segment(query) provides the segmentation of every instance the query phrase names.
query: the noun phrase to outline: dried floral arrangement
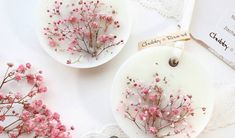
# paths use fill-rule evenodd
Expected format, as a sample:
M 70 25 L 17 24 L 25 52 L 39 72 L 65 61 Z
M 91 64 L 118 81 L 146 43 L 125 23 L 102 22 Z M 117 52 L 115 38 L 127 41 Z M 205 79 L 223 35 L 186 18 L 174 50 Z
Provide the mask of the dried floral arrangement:
M 71 137 L 70 134 L 69 129 L 65 128 L 67 127 L 61 123 L 59 114 L 55 112 L 54 113 L 44 105 L 42 101 L 34 98 L 43 93 L 47 92 L 47 87 L 45 87 L 43 80 L 42 71 L 34 72 L 32 68 L 30 63 L 20 65 L 16 68 L 14 68 L 14 64 L 8 63 L 7 66 L 7 70 L 3 76 L 3 78 L 0 84 L 0 134 L 7 134 L 11 138 L 17 138 L 25 134 L 29 134 L 33 135 L 33 137 L 37 138 L 41 137 L 46 138 L 67 138 Z M 25 92 L 16 90 L 13 90 L 16 86 L 26 88 L 30 88 L 29 90 L 25 90 Z M 72 126 L 70 129 L 74 129 Z
M 68 64 L 78 63 L 82 57 L 99 59 L 100 55 L 104 53 L 104 52 L 112 54 L 111 48 L 121 45 L 123 42 L 123 40 L 118 40 L 117 36 L 111 33 L 120 29 L 120 25 L 119 21 L 115 19 L 117 12 L 113 8 L 113 7 L 106 4 L 99 0 L 88 0 L 84 1 L 82 0 L 78 0 L 74 3 L 66 4 L 61 0 L 55 0 L 52 8 L 47 10 L 48 15 L 52 21 L 49 22 L 47 27 L 43 28 L 44 34 L 47 38 L 49 46 L 56 51 L 66 52 L 75 57 L 75 59 L 69 59 L 65 62 Z M 66 10 L 68 12 L 66 15 Z
M 127 77 L 127 86 L 126 90 L 123 94 L 124 99 L 120 102 L 120 106 L 117 110 L 125 115 L 123 116 L 131 121 L 135 125 L 143 132 L 152 136 L 156 138 L 161 138 L 169 136 L 173 136 L 179 134 L 185 134 L 188 138 L 194 131 L 187 119 L 195 115 L 195 109 L 192 105 L 192 95 L 183 95 L 179 93 L 178 95 L 169 94 L 169 96 L 166 95 L 166 91 L 164 91 L 163 86 L 168 84 L 167 77 L 161 77 L 156 73 L 153 78 L 154 78 L 153 82 L 149 84 L 150 83 L 144 83 L 143 81 L 139 81 L 129 77 Z M 202 112 L 202 114 L 206 114 L 206 109 L 205 107 L 199 108 Z

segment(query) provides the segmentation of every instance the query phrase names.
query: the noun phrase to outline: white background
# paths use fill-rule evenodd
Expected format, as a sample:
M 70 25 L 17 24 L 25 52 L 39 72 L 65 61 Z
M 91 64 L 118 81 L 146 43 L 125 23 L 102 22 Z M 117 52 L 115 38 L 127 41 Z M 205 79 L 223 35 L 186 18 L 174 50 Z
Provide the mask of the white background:
M 110 62 L 96 68 L 90 69 L 75 69 L 66 67 L 58 63 L 43 51 L 39 44 L 36 34 L 36 22 L 35 24 L 36 15 L 37 1 L 33 0 L 0 0 L 0 68 L 1 70 L 6 62 L 12 62 L 21 63 L 30 62 L 38 68 L 43 69 L 49 91 L 43 98 L 45 102 L 52 110 L 61 113 L 62 121 L 69 126 L 74 125 L 76 129 L 73 133 L 73 137 L 78 137 L 90 131 L 100 130 L 105 125 L 116 123 L 112 116 L 110 105 L 110 89 L 112 82 L 114 76 L 121 64 L 130 56 L 137 52 L 137 44 L 140 40 L 161 34 L 161 32 L 166 32 L 171 30 L 176 27 L 176 22 L 170 19 L 166 19 L 160 16 L 157 12 L 149 10 L 149 11 L 146 10 L 138 4 L 134 3 L 130 7 L 133 14 L 133 24 L 132 33 L 128 42 L 120 54 Z M 233 70 L 205 49 L 198 45 L 192 42 L 185 48 L 196 56 L 209 69 L 215 83 L 232 84 L 235 82 L 235 70 Z M 235 125 L 227 128 L 221 129 L 208 133 L 204 133 L 198 137 L 200 138 L 233 138 L 235 135 Z

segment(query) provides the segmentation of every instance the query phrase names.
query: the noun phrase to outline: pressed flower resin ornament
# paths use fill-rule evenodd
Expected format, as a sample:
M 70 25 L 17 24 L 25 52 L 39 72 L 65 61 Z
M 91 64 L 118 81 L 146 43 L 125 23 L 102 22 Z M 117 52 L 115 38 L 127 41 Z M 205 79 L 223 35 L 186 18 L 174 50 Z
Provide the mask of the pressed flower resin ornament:
M 209 121 L 213 107 L 213 100 L 212 85 L 204 69 L 196 60 L 193 56 L 186 52 L 184 52 L 177 66 L 173 67 L 169 62 L 172 56 L 172 51 L 173 47 L 159 46 L 160 47 L 149 48 L 140 52 L 129 59 L 119 70 L 115 78 L 112 89 L 112 106 L 114 115 L 118 123 L 125 133 L 131 137 L 140 138 L 155 138 L 172 137 L 176 138 L 191 137 L 195 137 L 202 131 Z
M 40 32 L 39 36 L 42 44 L 45 50 L 51 55 L 59 61 L 65 64 L 73 67 L 84 68 L 94 67 L 102 64 L 112 59 L 122 48 L 127 40 L 130 31 L 130 27 L 128 15 L 126 9 L 127 4 L 122 2 L 101 0 L 85 0 L 87 1 L 79 0 L 57 0 L 49 1 L 43 0 L 41 3 L 40 28 Z
M 197 60 L 196 56 L 192 55 L 186 51 L 176 48 L 177 47 L 183 48 L 185 42 L 177 42 L 172 46 L 159 46 L 145 49 L 133 56 L 124 63 L 117 73 L 113 83 L 111 99 L 113 112 L 116 120 L 120 126 L 128 136 L 136 138 L 161 138 L 165 137 L 180 138 L 187 138 L 196 137 L 206 126 L 210 118 L 213 107 L 213 89 L 210 78 L 202 65 Z M 192 5 L 187 5 L 186 12 L 183 17 L 183 22 L 181 23 L 181 27 L 188 31 L 189 23 L 191 18 L 192 7 L 194 0 L 185 2 Z

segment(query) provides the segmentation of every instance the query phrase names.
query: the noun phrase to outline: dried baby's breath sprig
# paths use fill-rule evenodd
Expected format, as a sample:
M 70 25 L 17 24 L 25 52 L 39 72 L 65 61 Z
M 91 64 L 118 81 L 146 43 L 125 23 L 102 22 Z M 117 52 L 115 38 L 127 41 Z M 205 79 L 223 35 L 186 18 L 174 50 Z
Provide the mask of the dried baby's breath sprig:
M 3 76 L 2 80 L 0 83 L 0 135 L 6 133 L 11 138 L 17 138 L 25 134 L 32 134 L 36 138 L 70 138 L 71 136 L 69 131 L 66 126 L 61 123 L 59 114 L 55 112 L 54 113 L 50 110 L 43 104 L 42 100 L 34 99 L 39 95 L 48 91 L 44 84 L 44 80 L 42 75 L 42 71 L 35 72 L 32 68 L 31 63 L 22 64 L 15 68 L 12 63 L 7 63 L 7 69 Z M 21 91 L 16 90 L 15 86 L 18 86 Z M 25 88 L 29 88 L 28 90 L 24 90 Z M 72 126 L 70 130 L 74 129 Z
M 175 95 L 171 94 L 168 96 L 166 96 L 166 92 L 162 86 L 168 84 L 168 81 L 166 77 L 161 78 L 157 72 L 154 76 L 153 82 L 149 83 L 145 83 L 141 81 L 136 80 L 130 77 L 127 77 L 127 86 L 126 90 L 123 94 L 124 99 L 120 103 L 120 107 L 117 109 L 124 114 L 124 117 L 128 119 L 134 123 L 140 130 L 157 138 L 162 138 L 167 136 L 171 136 L 179 134 L 186 134 L 187 137 L 190 137 L 190 135 L 193 131 L 192 126 L 188 123 L 187 119 L 194 116 L 195 110 L 192 105 L 192 95 L 180 95 L 182 94 Z M 205 113 L 206 109 L 203 107 L 201 112 Z
M 66 63 L 71 64 L 79 62 L 81 57 L 85 57 L 84 56 L 98 59 L 103 52 L 107 52 L 111 48 L 122 44 L 124 40 L 118 40 L 117 36 L 110 32 L 115 31 L 120 28 L 120 23 L 115 19 L 117 12 L 113 8 L 113 7 L 106 4 L 99 0 L 92 0 L 84 1 L 80 0 L 73 3 L 67 4 L 62 0 L 55 0 L 52 8 L 47 10 L 48 15 L 51 20 L 48 24 L 48 26 L 44 28 L 44 34 L 47 38 L 48 42 L 48 45 L 56 51 L 61 51 L 69 53 L 72 55 L 75 55 L 76 59 L 68 59 Z M 66 14 L 67 10 L 69 12 Z

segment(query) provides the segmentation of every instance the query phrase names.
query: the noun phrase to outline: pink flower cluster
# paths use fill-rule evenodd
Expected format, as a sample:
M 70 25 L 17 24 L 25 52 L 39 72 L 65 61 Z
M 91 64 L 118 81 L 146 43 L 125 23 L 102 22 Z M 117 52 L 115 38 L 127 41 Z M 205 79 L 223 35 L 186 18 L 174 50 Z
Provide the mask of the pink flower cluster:
M 44 28 L 44 34 L 48 40 L 48 44 L 56 51 L 61 50 L 66 51 L 73 55 L 78 55 L 78 57 L 87 55 L 93 58 L 97 58 L 104 52 L 108 49 L 112 47 L 120 45 L 123 41 L 117 41 L 117 36 L 110 33 L 112 28 L 113 31 L 121 27 L 118 20 L 113 19 L 117 13 L 112 7 L 98 0 L 79 1 L 74 3 L 66 4 L 61 0 L 55 0 L 52 8 L 47 10 L 49 16 L 52 20 L 52 22 L 49 22 L 47 27 Z M 78 61 L 77 60 L 73 62 L 69 59 L 66 64 L 70 64 Z M 69 11 L 68 15 L 65 14 L 65 11 Z
M 62 123 L 61 124 L 59 113 L 53 113 L 45 106 L 41 100 L 35 100 L 34 97 L 39 94 L 47 92 L 47 87 L 44 86 L 43 80 L 42 71 L 39 71 L 33 74 L 32 68 L 30 63 L 19 65 L 15 70 L 13 67 L 14 65 L 9 63 L 7 70 L 4 76 L 0 86 L 0 134 L 6 133 L 12 138 L 17 138 L 24 134 L 32 134 L 36 137 L 59 138 L 67 138 L 71 137 L 70 133 Z M 11 89 L 9 94 L 3 90 L 9 90 L 12 86 L 8 85 L 15 83 L 18 85 L 22 85 L 22 87 L 31 87 L 30 91 L 28 91 L 25 95 L 21 92 L 14 93 Z
M 167 136 L 169 136 L 185 133 L 189 138 L 192 131 L 193 133 L 192 126 L 187 122 L 187 118 L 194 116 L 196 110 L 192 106 L 192 95 L 173 95 L 165 96 L 167 94 L 161 86 L 165 85 L 168 83 L 165 76 L 163 79 L 157 74 L 154 77 L 154 81 L 146 84 L 141 81 L 137 81 L 127 76 L 128 81 L 127 82 L 127 87 L 126 92 L 123 93 L 124 100 L 120 101 L 121 105 L 118 111 L 122 112 L 126 118 L 133 122 L 139 129 L 157 138 L 161 138 Z M 206 108 L 202 108 L 202 110 L 205 114 Z

